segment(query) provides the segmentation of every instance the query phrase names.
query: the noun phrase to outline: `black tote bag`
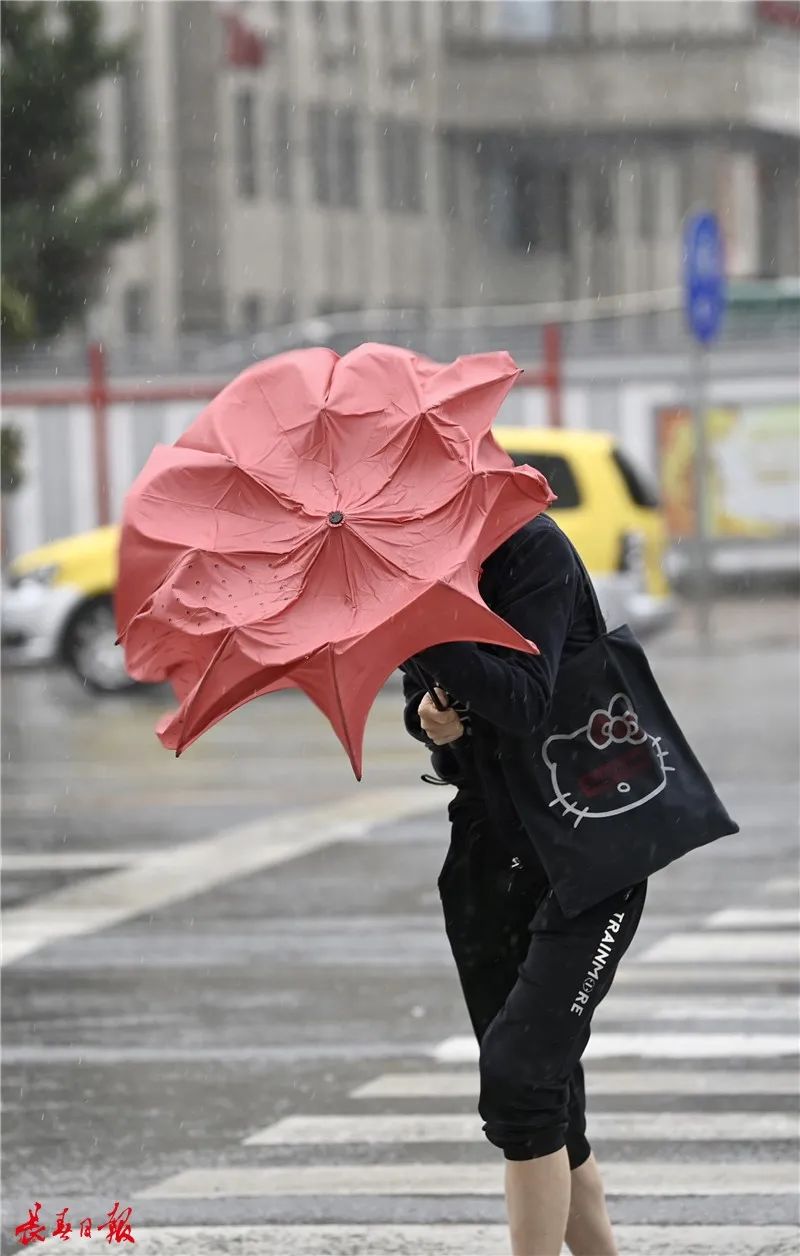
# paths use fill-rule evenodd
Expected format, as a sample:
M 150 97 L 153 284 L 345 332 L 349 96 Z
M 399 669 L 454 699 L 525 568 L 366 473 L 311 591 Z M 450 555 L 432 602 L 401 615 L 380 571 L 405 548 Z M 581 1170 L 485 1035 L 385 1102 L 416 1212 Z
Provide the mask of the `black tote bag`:
M 687 742 L 655 680 L 642 647 L 627 624 L 608 633 L 589 578 L 584 572 L 592 596 L 601 636 L 559 669 L 547 725 L 534 739 L 503 739 L 500 757 L 512 802 L 544 867 L 562 912 L 571 918 L 624 888 L 639 882 L 694 849 L 738 831 Z

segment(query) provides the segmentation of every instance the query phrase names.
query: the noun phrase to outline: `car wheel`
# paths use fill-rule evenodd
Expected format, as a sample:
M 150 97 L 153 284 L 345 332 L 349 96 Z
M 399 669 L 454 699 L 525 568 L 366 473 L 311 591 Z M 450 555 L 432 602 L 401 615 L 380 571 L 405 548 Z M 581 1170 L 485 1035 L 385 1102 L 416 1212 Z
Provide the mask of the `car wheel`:
M 137 683 L 126 673 L 122 648 L 115 644 L 117 634 L 113 609 L 110 598 L 101 597 L 85 603 L 74 614 L 66 634 L 63 651 L 65 662 L 85 685 L 99 693 L 117 693 L 133 688 Z

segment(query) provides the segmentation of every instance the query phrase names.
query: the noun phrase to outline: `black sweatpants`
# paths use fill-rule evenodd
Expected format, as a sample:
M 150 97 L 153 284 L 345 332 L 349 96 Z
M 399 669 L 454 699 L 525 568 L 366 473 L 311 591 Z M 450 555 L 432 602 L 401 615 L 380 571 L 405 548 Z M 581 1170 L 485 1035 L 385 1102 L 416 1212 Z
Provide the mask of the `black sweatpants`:
M 633 938 L 645 903 L 646 881 L 618 893 L 570 921 L 563 916 L 549 886 L 536 879 L 499 844 L 472 813 L 454 813 L 451 844 L 438 881 L 447 932 L 471 1020 L 480 1048 L 480 1112 L 486 1137 L 511 1160 L 527 1160 L 554 1153 L 565 1145 L 573 1170 L 588 1158 L 583 1070 L 580 1061 L 589 1039 L 592 1014 L 611 986 L 616 967 Z

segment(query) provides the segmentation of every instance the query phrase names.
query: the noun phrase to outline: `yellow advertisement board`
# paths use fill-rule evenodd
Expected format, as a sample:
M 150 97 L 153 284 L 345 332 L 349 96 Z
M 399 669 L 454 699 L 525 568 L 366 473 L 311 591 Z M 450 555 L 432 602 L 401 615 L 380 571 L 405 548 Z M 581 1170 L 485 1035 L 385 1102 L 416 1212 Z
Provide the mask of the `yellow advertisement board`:
M 791 536 L 800 530 L 800 402 L 783 403 L 744 403 L 737 405 L 709 407 L 706 414 L 709 456 L 709 523 L 712 538 L 771 538 Z M 682 406 L 659 409 L 657 423 L 661 491 L 668 526 L 673 537 L 690 537 L 695 534 L 694 473 L 695 442 L 692 412 Z

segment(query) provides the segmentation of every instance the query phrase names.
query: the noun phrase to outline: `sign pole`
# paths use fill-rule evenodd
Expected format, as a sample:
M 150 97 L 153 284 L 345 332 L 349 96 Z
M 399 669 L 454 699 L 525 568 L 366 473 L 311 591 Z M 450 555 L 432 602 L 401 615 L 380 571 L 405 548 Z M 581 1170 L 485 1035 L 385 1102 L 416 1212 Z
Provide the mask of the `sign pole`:
M 709 457 L 707 419 L 708 405 L 708 351 L 696 341 L 692 351 L 690 400 L 693 416 L 694 440 L 694 486 L 695 543 L 693 567 L 696 623 L 699 642 L 706 648 L 711 645 L 711 572 L 709 550 L 711 525 L 710 512 Z
M 714 214 L 702 211 L 689 216 L 684 225 L 683 267 L 685 314 L 693 345 L 690 357 L 690 401 L 694 419 L 695 450 L 693 487 L 695 523 L 693 558 L 693 577 L 698 638 L 702 647 L 711 645 L 711 601 L 713 573 L 710 558 L 712 524 L 710 506 L 710 460 L 707 424 L 708 396 L 708 349 L 721 330 L 727 300 L 724 249 L 719 223 Z

